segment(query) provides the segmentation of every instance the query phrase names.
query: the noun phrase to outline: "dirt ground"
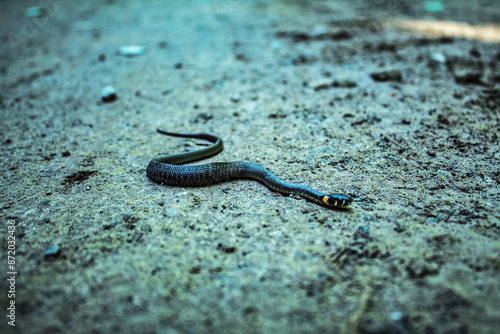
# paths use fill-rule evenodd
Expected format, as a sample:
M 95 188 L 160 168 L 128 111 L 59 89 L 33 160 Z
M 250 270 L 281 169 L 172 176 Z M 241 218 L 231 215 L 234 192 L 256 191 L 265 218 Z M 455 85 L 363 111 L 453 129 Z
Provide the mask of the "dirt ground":
M 443 1 L 430 4 L 423 1 L 245 1 L 241 0 L 185 1 L 21 1 L 1 1 L 0 100 L 2 135 L 0 146 L 2 239 L 1 333 L 496 333 L 500 325 L 500 106 L 500 3 L 496 1 Z M 205 141 L 166 137 L 154 132 L 158 126 L 172 131 L 214 133 L 224 139 L 225 150 L 209 161 L 246 161 L 263 165 L 285 181 L 306 185 L 328 193 L 347 193 L 356 199 L 350 210 L 331 210 L 300 198 L 277 195 L 258 182 L 245 180 L 197 188 L 172 187 L 154 183 L 146 177 L 145 167 L 154 156 L 207 147 Z M 102 102 L 100 91 L 109 84 L 116 89 L 116 101 Z M 144 53 L 134 56 L 120 55 L 120 47 L 143 46 Z M 9 325 L 8 308 L 14 300 L 15 327 Z M 38 5 L 43 9 L 30 14 L 25 10 Z

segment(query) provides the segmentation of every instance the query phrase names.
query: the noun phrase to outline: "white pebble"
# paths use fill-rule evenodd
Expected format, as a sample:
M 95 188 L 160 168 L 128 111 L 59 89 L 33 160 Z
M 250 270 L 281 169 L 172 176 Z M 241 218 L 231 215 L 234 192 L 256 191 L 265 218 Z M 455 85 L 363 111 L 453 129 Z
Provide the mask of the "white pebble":
M 116 91 L 114 88 L 114 87 L 107 85 L 109 86 L 106 86 L 102 89 L 101 98 L 103 102 L 111 102 L 115 100 L 116 100 L 117 96 Z
M 445 55 L 439 52 L 438 52 L 431 54 L 431 59 L 439 63 L 444 63 L 446 62 L 446 58 Z
M 120 47 L 118 51 L 120 55 L 129 57 L 136 56 L 140 55 L 144 53 L 144 47 L 140 46 L 123 46 L 125 47 Z

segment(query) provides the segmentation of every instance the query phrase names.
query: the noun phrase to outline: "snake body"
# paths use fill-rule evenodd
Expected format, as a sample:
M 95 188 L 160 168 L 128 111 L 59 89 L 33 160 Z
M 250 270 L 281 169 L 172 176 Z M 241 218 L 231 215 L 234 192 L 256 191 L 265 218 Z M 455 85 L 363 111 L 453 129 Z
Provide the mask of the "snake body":
M 175 133 L 157 129 L 160 134 L 178 137 L 204 139 L 214 144 L 210 146 L 199 150 L 175 154 L 159 156 L 150 161 L 146 169 L 147 176 L 155 182 L 178 186 L 204 186 L 234 179 L 253 179 L 259 181 L 272 190 L 284 194 L 291 194 L 298 195 L 318 204 L 334 208 L 348 208 L 353 200 L 349 195 L 341 194 L 325 194 L 305 186 L 285 182 L 280 180 L 270 171 L 259 165 L 243 162 L 216 162 L 197 165 L 182 165 L 188 163 L 204 159 L 215 155 L 222 151 L 223 143 L 221 139 L 214 135 L 202 133 Z

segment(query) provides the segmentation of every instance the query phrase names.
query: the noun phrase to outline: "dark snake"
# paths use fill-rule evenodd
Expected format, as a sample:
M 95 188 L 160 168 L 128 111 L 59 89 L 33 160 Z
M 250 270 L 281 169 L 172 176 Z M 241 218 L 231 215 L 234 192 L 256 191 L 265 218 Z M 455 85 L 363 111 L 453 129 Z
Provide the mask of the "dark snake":
M 198 150 L 175 154 L 159 156 L 150 161 L 146 169 L 146 173 L 149 178 L 159 183 L 177 186 L 204 186 L 234 179 L 253 179 L 259 181 L 272 190 L 284 194 L 298 195 L 318 204 L 333 208 L 348 208 L 354 199 L 350 196 L 343 194 L 326 194 L 302 185 L 293 184 L 282 181 L 267 169 L 259 165 L 243 162 L 215 162 L 198 165 L 182 165 L 184 164 L 208 158 L 217 154 L 223 150 L 223 141 L 215 135 L 202 133 L 175 133 L 157 129 L 159 133 L 169 136 L 202 139 L 214 143 L 211 146 Z

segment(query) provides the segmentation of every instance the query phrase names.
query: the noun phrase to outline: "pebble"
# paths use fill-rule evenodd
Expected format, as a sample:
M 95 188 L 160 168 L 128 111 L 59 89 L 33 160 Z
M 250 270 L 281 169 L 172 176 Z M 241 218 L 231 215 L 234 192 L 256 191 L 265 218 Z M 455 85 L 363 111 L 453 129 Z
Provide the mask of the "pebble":
M 125 46 L 119 48 L 118 53 L 123 56 L 131 57 L 141 55 L 144 53 L 145 48 L 142 46 Z
M 59 246 L 57 245 L 50 245 L 46 250 L 44 254 L 45 258 L 52 258 L 56 257 L 60 254 L 61 250 Z
M 103 102 L 107 103 L 115 101 L 117 98 L 116 90 L 111 86 L 107 85 L 109 86 L 106 86 L 102 89 L 101 98 Z
M 339 80 L 334 80 L 332 83 L 332 87 L 339 88 L 353 88 L 357 86 L 357 83 L 348 79 L 337 79 Z
M 460 72 L 455 74 L 455 81 L 457 84 L 466 85 L 483 85 L 482 78 L 482 73 L 480 72 L 471 72 L 460 71 Z
M 25 16 L 28 18 L 44 17 L 47 13 L 45 9 L 39 6 L 32 6 L 34 7 L 30 7 L 25 10 Z
M 400 321 L 403 319 L 403 315 L 402 312 L 397 311 L 390 313 L 390 319 L 394 321 Z
M 388 71 L 375 72 L 370 74 L 370 76 L 374 81 L 379 82 L 385 82 L 390 81 L 401 82 L 402 80 L 402 74 L 400 70 L 386 70 Z
M 440 52 L 436 52 L 432 54 L 431 57 L 432 60 L 438 63 L 444 64 L 446 62 L 446 58 L 444 54 Z

